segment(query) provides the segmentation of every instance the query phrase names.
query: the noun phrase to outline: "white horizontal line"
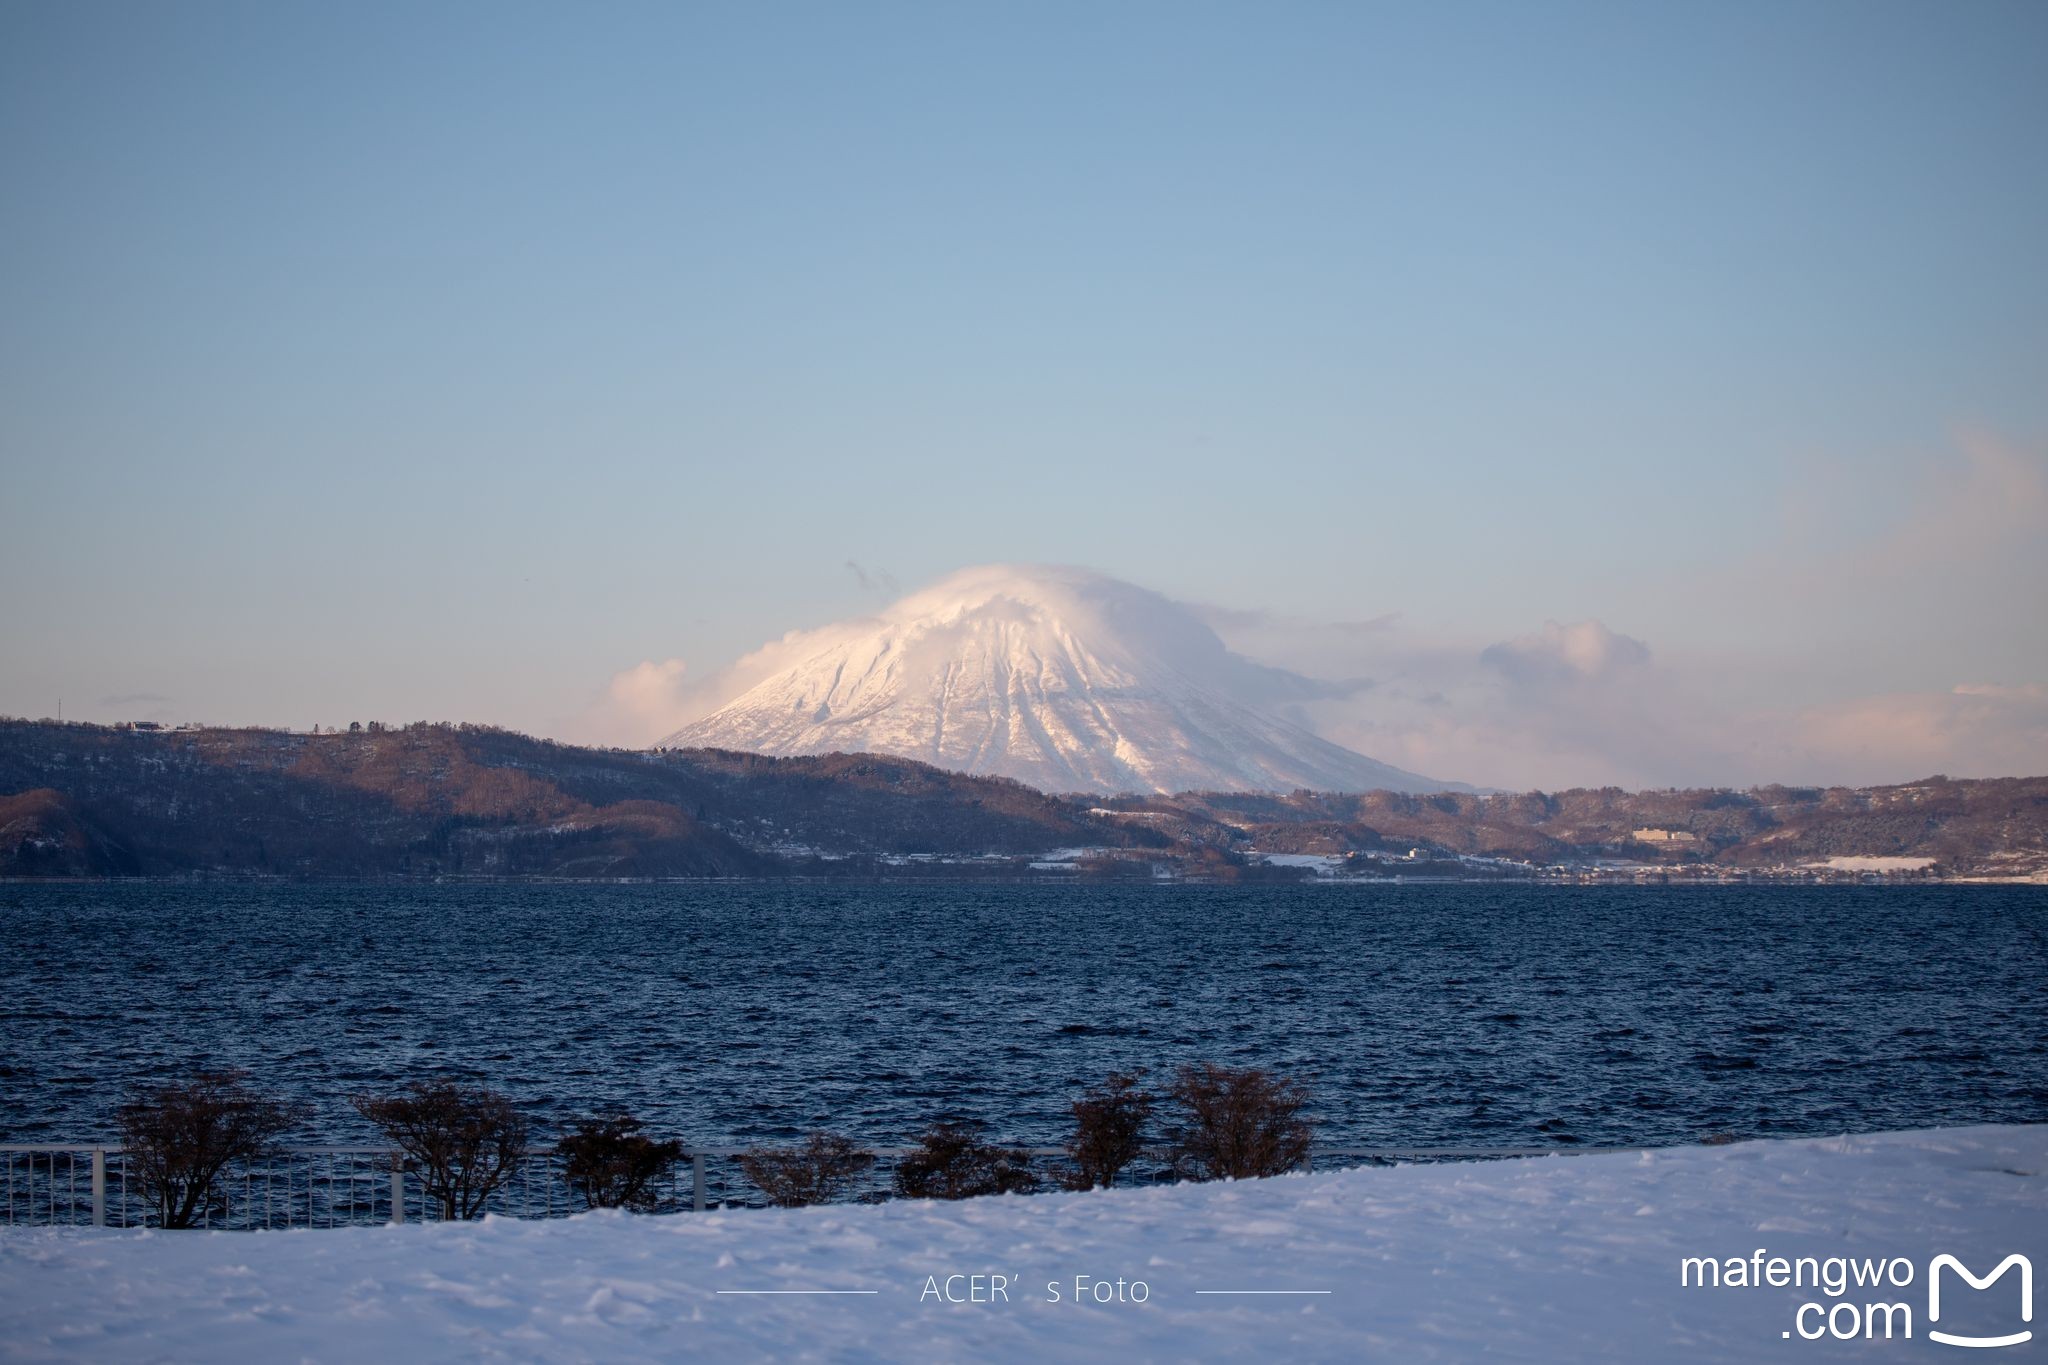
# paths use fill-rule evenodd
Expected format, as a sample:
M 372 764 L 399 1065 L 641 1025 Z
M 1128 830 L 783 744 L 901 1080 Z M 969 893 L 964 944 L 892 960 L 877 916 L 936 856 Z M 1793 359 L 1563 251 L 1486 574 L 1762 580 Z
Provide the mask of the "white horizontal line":
M 876 1295 L 881 1292 L 877 1290 L 841 1289 L 722 1289 L 713 1292 L 719 1295 Z
M 1196 1295 L 1328 1295 L 1334 1291 L 1324 1289 L 1256 1289 L 1252 1290 L 1195 1290 Z

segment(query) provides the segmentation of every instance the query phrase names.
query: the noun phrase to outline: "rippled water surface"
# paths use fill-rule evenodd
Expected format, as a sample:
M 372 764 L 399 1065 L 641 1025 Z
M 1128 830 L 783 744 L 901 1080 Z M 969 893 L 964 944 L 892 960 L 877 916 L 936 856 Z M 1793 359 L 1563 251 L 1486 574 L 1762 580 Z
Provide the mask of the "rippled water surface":
M 1071 1093 L 1110 1070 L 1209 1060 L 1276 1066 L 1311 1084 L 1324 1143 L 1497 1145 L 1690 1141 L 1710 1132 L 1801 1134 L 1991 1121 L 2048 1121 L 2048 893 L 2038 888 L 942 887 L 642 886 L 336 887 L 128 885 L 0 886 L 0 1136 L 13 1141 L 92 1138 L 133 1083 L 197 1066 L 234 1065 L 316 1106 L 310 1141 L 370 1139 L 345 1096 L 444 1069 L 487 1077 L 551 1119 L 618 1104 L 699 1144 L 742 1142 L 827 1126 L 880 1142 L 906 1141 L 929 1119 L 972 1115 L 1014 1141 L 1057 1141 Z

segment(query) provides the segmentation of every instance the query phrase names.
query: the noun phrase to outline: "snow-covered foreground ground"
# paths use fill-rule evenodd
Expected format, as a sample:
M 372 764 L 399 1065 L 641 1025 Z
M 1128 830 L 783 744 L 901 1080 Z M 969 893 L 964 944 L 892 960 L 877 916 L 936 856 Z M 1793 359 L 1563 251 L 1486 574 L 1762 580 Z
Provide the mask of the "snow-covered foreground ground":
M 0 1354 L 23 1360 L 355 1361 L 1014 1360 L 1670 1360 L 2048 1357 L 2048 1332 L 2019 1347 L 1966 1354 L 1928 1339 L 1928 1263 L 1951 1253 L 1981 1277 L 2014 1251 L 2048 1270 L 2048 1126 L 1970 1129 L 1331 1173 L 1241 1184 L 872 1207 L 319 1231 L 161 1234 L 44 1229 L 0 1232 Z M 1905 1288 L 1680 1287 L 1682 1257 L 1747 1258 L 1762 1247 L 1766 1257 L 1904 1258 Z M 1898 1302 L 1910 1308 L 1912 1341 L 1804 1341 L 1795 1334 L 1800 1306 Z M 1978 1292 L 1945 1271 L 1938 1329 L 1991 1335 L 2025 1330 L 2014 1273 Z M 1099 1304 L 1085 1296 L 1092 1282 L 1118 1279 L 1146 1282 L 1147 1301 Z M 955 1293 L 994 1301 L 949 1303 L 921 1292 L 954 1276 L 1005 1276 L 1006 1298 L 987 1279 L 951 1281 Z

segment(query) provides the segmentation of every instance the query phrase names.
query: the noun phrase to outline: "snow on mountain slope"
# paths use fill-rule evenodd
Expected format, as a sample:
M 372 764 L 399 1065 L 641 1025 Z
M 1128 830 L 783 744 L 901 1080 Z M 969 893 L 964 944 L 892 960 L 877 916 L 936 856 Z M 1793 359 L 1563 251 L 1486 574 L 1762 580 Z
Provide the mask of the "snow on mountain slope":
M 782 755 L 869 751 L 897 755 L 964 772 L 1010 777 L 1042 790 L 1107 792 L 1205 790 L 1440 791 L 1452 786 L 1391 767 L 1328 742 L 1264 708 L 1329 693 L 1325 685 L 1233 655 L 1192 611 L 1155 593 L 1085 570 L 1051 567 L 989 566 L 962 571 L 873 617 L 790 638 L 781 648 L 796 660 L 715 712 L 662 740 L 663 747 L 719 747 Z

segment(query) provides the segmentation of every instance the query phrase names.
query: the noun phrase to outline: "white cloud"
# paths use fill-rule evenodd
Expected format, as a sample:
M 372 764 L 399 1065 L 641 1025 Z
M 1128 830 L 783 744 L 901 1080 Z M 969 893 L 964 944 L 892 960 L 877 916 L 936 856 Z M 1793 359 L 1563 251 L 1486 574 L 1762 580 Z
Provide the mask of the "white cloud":
M 601 697 L 590 706 L 574 727 L 575 737 L 595 742 L 640 745 L 671 728 L 670 719 L 687 705 L 687 662 L 679 657 L 659 661 L 645 660 L 613 676 Z
M 1857 696 L 1805 707 L 1753 707 L 1729 703 L 1731 669 L 1706 660 L 1666 666 L 1646 643 L 1596 621 L 1552 622 L 1534 631 L 1487 645 L 1430 640 L 1394 629 L 1377 633 L 1370 646 L 1335 662 L 1327 633 L 1304 631 L 1302 655 L 1372 673 L 1378 685 L 1301 709 L 1301 714 L 1328 737 L 1379 759 L 1428 775 L 1505 788 L 1740 786 L 1777 782 L 1824 785 L 1899 782 L 1942 772 L 1957 777 L 2048 774 L 2048 685 L 1971 683 L 1948 690 Z M 1283 635 L 1262 622 L 1261 641 L 1275 664 L 1295 661 Z
M 1495 642 L 1420 632 L 1401 616 L 1378 616 L 1371 631 L 1345 631 L 1264 613 L 1214 613 L 1209 619 L 1233 646 L 1267 662 L 1322 676 L 1371 676 L 1376 686 L 1301 711 L 1332 739 L 1417 772 L 1500 787 L 1723 785 L 1898 782 L 1939 772 L 1969 776 L 2048 773 L 2048 687 L 2035 680 L 2048 657 L 2031 648 L 1992 655 L 2025 672 L 2017 682 L 1962 681 L 1950 689 L 1884 688 L 1885 674 L 1926 677 L 1918 619 L 1977 623 L 1986 640 L 2007 640 L 2048 611 L 2048 459 L 1988 433 L 1966 432 L 1911 473 L 1885 481 L 1841 465 L 1803 483 L 1779 544 L 1725 568 L 1671 581 L 1659 596 L 1718 617 L 1720 645 L 1670 657 L 1598 620 L 1559 621 Z M 1949 652 L 1958 671 L 1983 666 Z
M 1667 772 L 1697 767 L 1697 752 L 1712 743 L 1701 731 L 1701 710 L 1677 677 L 1655 665 L 1649 646 L 1598 621 L 1551 622 L 1535 631 L 1481 647 L 1426 643 L 1407 651 L 1396 636 L 1373 662 L 1382 684 L 1319 716 L 1331 737 L 1374 756 L 1436 776 L 1506 788 L 1663 784 Z
M 1789 763 L 1813 781 L 1826 780 L 1848 784 L 1892 781 L 1941 773 L 1954 777 L 2048 774 L 2048 687 L 2036 682 L 2014 686 L 1965 682 L 1946 692 L 1899 693 L 1852 699 L 1804 710 L 1786 723 Z
M 1553 620 L 1546 622 L 1540 631 L 1487 647 L 1479 660 L 1524 687 L 1554 687 L 1588 681 L 1605 681 L 1649 664 L 1650 651 L 1641 641 L 1613 631 L 1598 621 L 1583 621 L 1566 625 Z
M 1318 622 L 1276 612 L 1187 604 L 1236 654 L 1242 695 L 1372 757 L 1430 776 L 1514 789 L 1538 787 L 1875 783 L 1928 776 L 2048 775 L 2048 659 L 2037 624 L 2048 612 L 2048 461 L 2039 450 L 1969 431 L 1903 474 L 1881 479 L 1850 464 L 1810 469 L 1788 509 L 1785 533 L 1771 548 L 1672 577 L 1645 598 L 1644 619 L 1684 622 L 1687 639 L 1639 638 L 1598 619 L 1555 620 L 1501 639 L 1432 631 L 1366 597 L 1355 620 Z M 641 664 L 613 679 L 591 731 L 610 741 L 645 744 L 713 711 L 771 674 L 831 647 L 872 622 L 854 621 L 785 635 L 718 671 L 686 677 L 680 661 Z M 1960 677 L 2007 671 L 2017 679 L 1928 688 L 1926 635 L 1934 622 L 1949 627 L 1951 640 L 1996 642 L 2010 648 L 1935 653 Z M 869 582 L 885 581 L 849 560 L 848 570 Z

